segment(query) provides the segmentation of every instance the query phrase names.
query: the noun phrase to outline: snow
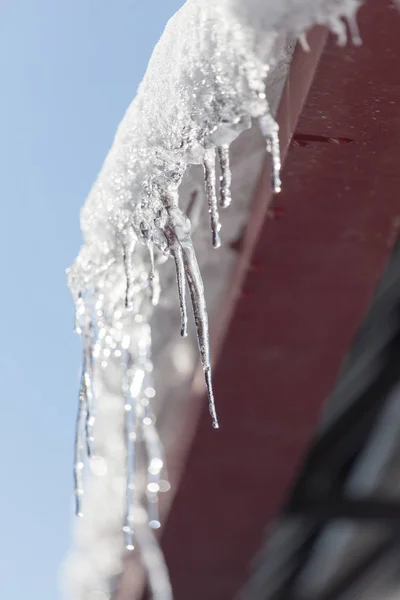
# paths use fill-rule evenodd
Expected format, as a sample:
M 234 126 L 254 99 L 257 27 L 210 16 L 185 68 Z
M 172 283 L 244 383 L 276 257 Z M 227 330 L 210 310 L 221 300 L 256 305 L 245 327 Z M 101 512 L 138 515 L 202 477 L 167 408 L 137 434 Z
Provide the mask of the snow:
M 151 409 L 154 388 L 152 359 L 151 326 L 160 297 L 159 272 L 168 256 L 174 260 L 180 309 L 182 337 L 187 334 L 186 283 L 189 289 L 213 427 L 218 427 L 212 384 L 208 318 L 203 283 L 191 237 L 192 223 L 182 209 L 178 190 L 189 165 L 202 165 L 214 249 L 221 245 L 220 208 L 226 208 L 231 201 L 229 157 L 229 145 L 257 118 L 272 164 L 272 189 L 280 191 L 280 158 L 278 128 L 267 101 L 266 80 L 275 62 L 279 41 L 287 34 L 300 35 L 315 23 L 326 23 L 343 43 L 346 37 L 345 17 L 351 25 L 352 37 L 358 42 L 354 16 L 360 3 L 356 0 L 249 0 L 188 0 L 181 10 L 171 19 L 153 53 L 144 80 L 118 128 L 114 142 L 80 215 L 85 242 L 69 274 L 69 284 L 77 306 L 76 323 L 83 342 L 83 363 L 76 437 L 75 486 L 77 520 L 74 545 L 65 567 L 65 578 L 70 600 L 91 600 L 95 594 L 108 598 L 123 564 L 124 550 L 132 550 L 137 542 L 148 571 L 154 597 L 167 600 L 172 597 L 164 561 L 148 523 L 158 529 L 157 497 L 161 482 L 165 482 L 163 454 Z M 219 163 L 219 197 L 216 190 L 216 157 Z M 144 447 L 145 469 L 141 469 L 139 447 Z M 196 221 L 196 205 L 191 212 L 191 221 Z

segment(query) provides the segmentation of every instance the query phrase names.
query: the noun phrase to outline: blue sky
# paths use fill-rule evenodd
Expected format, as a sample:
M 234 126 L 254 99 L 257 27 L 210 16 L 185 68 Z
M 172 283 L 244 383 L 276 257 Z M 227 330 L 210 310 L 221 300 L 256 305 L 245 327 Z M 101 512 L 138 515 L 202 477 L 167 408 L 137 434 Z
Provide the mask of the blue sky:
M 153 0 L 147 3 L 130 0 L 0 0 L 0 69 L 1 77 L 0 112 L 0 188 L 2 209 L 0 247 L 2 345 L 0 349 L 0 367 L 2 383 L 0 433 L 1 454 L 0 535 L 1 596 L 10 600 L 54 600 L 61 597 L 58 586 L 58 567 L 68 546 L 71 509 L 73 430 L 77 397 L 80 353 L 79 341 L 73 332 L 73 306 L 66 286 L 65 269 L 73 260 L 80 246 L 79 210 L 108 150 L 115 130 L 141 79 L 151 52 L 168 19 L 184 0 Z

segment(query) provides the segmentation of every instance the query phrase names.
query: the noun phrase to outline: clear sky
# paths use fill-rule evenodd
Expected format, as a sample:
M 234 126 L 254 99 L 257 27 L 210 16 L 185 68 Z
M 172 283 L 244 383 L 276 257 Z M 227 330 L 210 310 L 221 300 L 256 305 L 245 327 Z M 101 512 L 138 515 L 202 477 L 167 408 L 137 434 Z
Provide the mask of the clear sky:
M 0 431 L 1 488 L 0 493 L 0 549 L 1 597 L 8 600 L 56 600 L 61 597 L 58 585 L 58 568 L 68 546 L 72 504 L 72 463 L 73 431 L 78 390 L 80 352 L 79 341 L 73 332 L 73 306 L 66 285 L 65 269 L 73 260 L 80 246 L 79 210 L 109 148 L 115 130 L 141 79 L 153 47 L 160 35 L 168 18 L 183 4 L 183 0 L 153 0 L 146 2 L 135 0 L 0 0 L 0 175 L 1 215 L 0 256 L 1 288 L 0 303 L 1 325 L 0 372 L 2 385 Z

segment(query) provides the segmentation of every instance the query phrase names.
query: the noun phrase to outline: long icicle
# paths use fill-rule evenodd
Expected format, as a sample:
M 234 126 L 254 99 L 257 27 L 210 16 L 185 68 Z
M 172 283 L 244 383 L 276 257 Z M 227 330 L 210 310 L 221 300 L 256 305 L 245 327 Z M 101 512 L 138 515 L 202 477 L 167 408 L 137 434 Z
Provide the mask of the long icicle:
M 231 175 L 229 153 L 229 145 L 222 145 L 217 148 L 218 156 L 219 157 L 220 171 L 219 203 L 222 208 L 225 208 L 229 206 L 231 202 Z
M 126 451 L 126 510 L 125 523 L 123 529 L 125 536 L 125 546 L 128 551 L 134 550 L 133 514 L 135 503 L 135 455 L 136 429 L 135 398 L 132 397 L 131 389 L 132 385 L 129 375 L 133 366 L 132 360 L 129 351 L 127 351 L 126 366 L 126 377 L 124 385 L 124 393 L 125 397 L 124 412 L 125 441 Z
M 84 426 L 85 414 L 87 409 L 86 405 L 85 380 L 84 376 L 86 369 L 85 362 L 86 362 L 84 353 L 82 364 L 81 382 L 80 385 L 78 407 L 75 429 L 74 466 L 74 484 L 75 506 L 75 514 L 80 517 L 83 515 L 82 510 L 82 497 L 84 492 L 83 483 L 83 474 L 85 455 L 85 443 Z
M 168 216 L 168 221 L 164 229 L 165 237 L 173 256 L 178 245 L 182 252 L 184 272 L 188 283 L 192 304 L 201 361 L 204 373 L 210 412 L 212 419 L 213 428 L 219 428 L 212 386 L 210 352 L 208 319 L 203 282 L 190 235 L 190 222 L 180 209 L 178 205 L 178 194 L 172 191 L 161 199 Z
M 94 412 L 93 389 L 92 385 L 93 379 L 93 367 L 92 338 L 92 326 L 89 324 L 89 333 L 84 335 L 84 345 L 85 343 L 84 352 L 85 357 L 84 360 L 84 370 L 82 374 L 86 399 L 85 432 L 87 455 L 89 459 L 95 455 L 94 448 L 94 437 L 93 433 L 95 418 Z
M 127 383 L 125 384 L 126 388 L 125 419 L 125 433 L 127 456 L 127 462 L 126 499 L 127 503 L 126 510 L 126 520 L 124 529 L 126 544 L 126 548 L 129 552 L 134 549 L 134 515 L 137 498 L 137 487 L 135 479 L 136 465 L 136 444 L 137 440 L 140 415 L 140 406 L 139 399 L 141 395 L 145 376 L 144 370 L 139 366 L 135 368 L 134 363 L 134 359 L 129 350 L 127 353 L 126 365 Z
M 148 501 L 148 512 L 149 526 L 153 529 L 158 529 L 161 525 L 158 506 L 158 494 L 160 491 L 160 486 L 159 484 L 161 471 L 164 463 L 159 454 L 154 435 L 155 428 L 150 417 L 145 417 L 146 423 L 143 423 L 143 427 L 142 431 L 149 463 L 148 468 L 147 488 L 146 493 Z
M 142 432 L 145 445 L 148 462 L 147 475 L 147 496 L 149 504 L 148 512 L 149 514 L 149 524 L 152 529 L 158 529 L 161 525 L 158 506 L 158 496 L 159 492 L 167 490 L 161 488 L 161 477 L 163 472 L 165 472 L 165 460 L 161 441 L 159 435 L 149 408 L 148 398 L 144 398 L 143 409 Z M 167 478 L 165 475 L 163 480 L 166 485 Z
M 207 308 L 206 307 L 203 282 L 194 249 L 190 239 L 183 245 L 183 257 L 186 276 L 190 291 L 196 328 L 201 361 L 205 377 L 209 405 L 209 409 L 212 420 L 212 424 L 214 428 L 219 428 L 212 385 L 212 379 L 208 322 Z
M 133 269 L 132 256 L 135 246 L 136 241 L 134 237 L 132 232 L 127 233 L 127 239 L 122 241 L 123 255 L 123 261 L 126 279 L 125 304 L 125 308 L 130 309 L 132 308 L 132 287 L 133 283 L 132 279 Z
M 185 270 L 184 266 L 182 248 L 178 241 L 176 242 L 172 250 L 173 257 L 175 262 L 176 274 L 181 320 L 181 336 L 186 338 L 188 330 L 188 321 L 186 301 L 186 291 Z
M 204 161 L 203 165 L 204 169 L 205 186 L 211 223 L 212 239 L 212 244 L 215 249 L 221 246 L 220 231 L 221 227 L 219 218 L 217 197 L 216 192 L 215 157 L 215 149 L 213 147 L 205 149 Z

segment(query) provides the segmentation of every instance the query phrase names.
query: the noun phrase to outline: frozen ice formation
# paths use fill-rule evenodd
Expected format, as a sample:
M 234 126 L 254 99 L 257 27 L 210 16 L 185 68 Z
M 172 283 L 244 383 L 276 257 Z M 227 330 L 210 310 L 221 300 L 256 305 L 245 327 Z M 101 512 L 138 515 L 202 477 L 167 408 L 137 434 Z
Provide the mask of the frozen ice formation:
M 160 526 L 157 501 L 159 492 L 168 489 L 163 453 L 151 409 L 151 400 L 156 393 L 152 384 L 151 319 L 160 295 L 158 269 L 168 256 L 175 262 L 182 336 L 187 336 L 188 319 L 185 290 L 189 290 L 213 427 L 218 428 L 213 392 L 207 311 L 202 280 L 191 238 L 191 223 L 179 205 L 179 185 L 189 164 L 203 165 L 212 244 L 216 249 L 221 243 L 220 211 L 231 203 L 229 155 L 230 143 L 257 119 L 271 160 L 271 185 L 274 192 L 281 190 L 280 171 L 279 128 L 269 109 L 265 86 L 278 38 L 292 33 L 305 43 L 303 34 L 315 23 L 328 25 L 344 44 L 348 25 L 355 44 L 360 41 L 355 19 L 359 0 L 188 0 L 171 20 L 153 53 L 147 71 L 136 96 L 119 125 L 114 142 L 80 215 L 84 244 L 68 274 L 70 288 L 76 303 L 76 329 L 82 336 L 83 359 L 76 432 L 74 476 L 77 520 L 74 546 L 66 564 L 66 580 L 71 600 L 87 600 L 111 597 L 116 576 L 121 572 L 124 552 L 139 546 L 155 599 L 169 600 L 172 596 L 165 564 L 152 531 Z M 145 477 L 136 456 L 139 448 L 145 456 Z

